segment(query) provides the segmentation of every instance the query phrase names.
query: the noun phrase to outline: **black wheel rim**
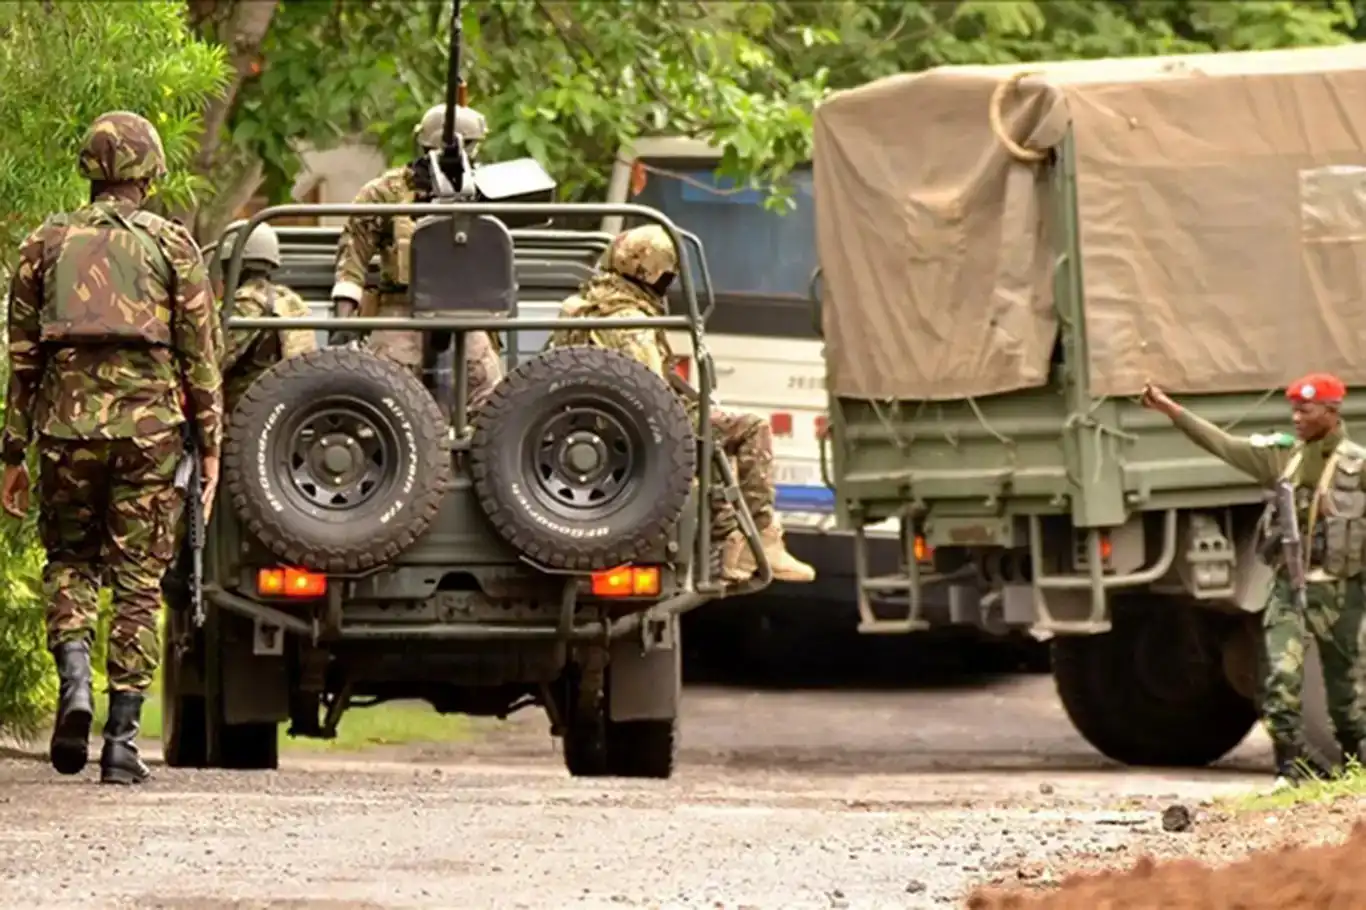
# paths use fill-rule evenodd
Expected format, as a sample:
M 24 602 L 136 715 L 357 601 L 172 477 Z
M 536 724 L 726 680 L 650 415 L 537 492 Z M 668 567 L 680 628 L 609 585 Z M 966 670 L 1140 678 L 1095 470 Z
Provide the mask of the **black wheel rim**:
M 609 514 L 628 498 L 636 485 L 635 471 L 641 449 L 640 436 L 620 414 L 598 403 L 590 405 L 569 405 L 548 415 L 533 426 L 527 451 L 529 472 L 535 479 L 534 492 L 545 506 L 560 515 L 573 520 L 589 520 Z
M 369 403 L 353 399 L 325 399 L 301 411 L 279 437 L 277 465 L 280 471 L 281 486 L 288 498 L 308 512 L 334 513 L 338 516 L 361 509 L 388 490 L 400 466 L 400 446 L 391 424 Z

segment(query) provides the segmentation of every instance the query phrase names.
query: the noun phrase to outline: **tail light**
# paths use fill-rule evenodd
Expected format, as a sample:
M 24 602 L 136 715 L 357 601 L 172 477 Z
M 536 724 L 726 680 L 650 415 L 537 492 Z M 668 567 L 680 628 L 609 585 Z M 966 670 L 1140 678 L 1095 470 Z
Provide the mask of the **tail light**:
M 659 567 L 651 566 L 643 567 L 622 567 L 592 574 L 592 595 L 599 597 L 657 596 L 660 591 Z
M 929 563 L 933 558 L 934 548 L 928 544 L 924 536 L 920 535 L 915 535 L 913 543 L 913 550 L 915 559 L 919 563 Z
M 672 369 L 674 373 L 686 382 L 691 382 L 691 359 L 686 356 L 677 356 L 672 365 Z
M 792 415 L 787 412 L 773 412 L 770 417 L 770 423 L 772 432 L 775 436 L 788 437 L 792 435 L 793 427 Z
M 819 415 L 814 420 L 814 429 L 815 437 L 819 440 L 824 440 L 828 438 L 830 431 L 828 417 L 825 415 Z
M 327 589 L 327 576 L 300 569 L 284 567 L 286 568 L 265 568 L 258 570 L 257 581 L 257 592 L 259 596 L 274 597 L 315 598 L 325 596 Z

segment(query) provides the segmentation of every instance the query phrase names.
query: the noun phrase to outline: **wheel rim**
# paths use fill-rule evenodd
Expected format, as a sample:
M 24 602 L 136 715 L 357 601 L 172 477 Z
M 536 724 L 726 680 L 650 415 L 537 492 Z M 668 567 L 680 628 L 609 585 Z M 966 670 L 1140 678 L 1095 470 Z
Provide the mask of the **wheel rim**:
M 579 520 L 596 518 L 609 513 L 633 491 L 640 441 L 638 435 L 619 414 L 601 406 L 573 405 L 546 417 L 533 427 L 533 444 L 528 447 L 528 468 L 537 481 L 534 488 L 537 496 L 549 508 L 561 515 Z
M 281 485 L 287 496 L 306 511 L 340 513 L 352 512 L 372 502 L 391 486 L 400 461 L 398 441 L 389 423 L 368 403 L 351 399 L 332 399 L 322 401 L 300 413 L 280 437 L 283 442 L 279 460 L 285 481 Z

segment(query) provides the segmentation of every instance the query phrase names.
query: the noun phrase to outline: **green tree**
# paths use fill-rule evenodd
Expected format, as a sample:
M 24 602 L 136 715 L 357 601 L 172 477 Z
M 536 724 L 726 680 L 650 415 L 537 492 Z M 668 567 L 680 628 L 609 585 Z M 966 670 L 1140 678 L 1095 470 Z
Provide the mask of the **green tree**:
M 222 86 L 225 70 L 222 51 L 195 39 L 186 25 L 184 5 L 176 0 L 142 0 L 136 3 L 38 2 L 34 0 L 11 0 L 0 5 L 0 178 L 6 213 L 0 217 L 0 277 L 6 278 L 23 237 L 52 212 L 80 206 L 89 191 L 76 169 L 78 147 L 89 122 L 106 110 L 129 109 L 148 117 L 161 132 L 171 167 L 171 175 L 156 188 L 163 197 L 182 204 L 202 185 L 189 168 L 200 116 L 207 99 Z M 3 518 L 0 558 L 0 730 L 11 735 L 32 734 L 44 720 L 54 692 L 44 637 L 40 576 L 42 561 L 31 518 L 21 523 Z M 0 372 L 0 390 L 7 377 Z

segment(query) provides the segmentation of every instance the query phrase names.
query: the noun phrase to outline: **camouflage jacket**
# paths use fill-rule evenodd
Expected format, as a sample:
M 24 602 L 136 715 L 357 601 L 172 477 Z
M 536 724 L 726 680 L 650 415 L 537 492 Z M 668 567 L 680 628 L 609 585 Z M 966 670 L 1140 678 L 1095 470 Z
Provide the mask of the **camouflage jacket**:
M 415 225 L 412 218 L 374 215 L 357 215 L 348 220 L 340 237 L 335 265 L 335 283 L 331 296 L 360 302 L 364 291 L 368 267 L 375 253 L 379 252 L 381 259 L 381 290 L 391 290 L 407 286 L 407 242 Z M 404 204 L 414 202 L 416 197 L 411 171 L 407 166 L 390 170 L 364 185 L 355 198 L 356 204 Z
M 229 411 L 254 380 L 279 361 L 317 348 L 317 338 L 312 330 L 293 330 L 279 331 L 235 329 L 227 331 L 221 362 L 225 388 L 225 404 Z M 239 287 L 234 297 L 233 315 L 244 317 L 278 316 L 287 318 L 306 317 L 310 314 L 307 305 L 300 296 L 287 287 L 271 284 L 263 278 L 255 278 Z
M 184 424 L 187 411 L 197 419 L 198 445 L 206 455 L 219 453 L 223 418 L 222 383 L 216 346 L 220 331 L 201 253 L 190 234 L 175 222 L 164 221 L 151 233 L 175 273 L 170 323 L 173 346 L 88 345 L 60 347 L 40 343 L 41 314 L 49 272 L 44 250 L 58 228 L 46 222 L 24 240 L 11 283 L 9 322 L 11 367 L 3 441 L 3 459 L 8 465 L 21 463 L 34 433 L 65 439 L 111 439 L 144 437 Z M 101 219 L 89 205 L 67 215 L 69 225 L 93 224 Z M 97 201 L 128 217 L 137 209 L 131 202 L 107 197 Z M 121 276 L 104 275 L 101 262 L 88 265 L 92 284 L 121 280 Z
M 659 300 L 619 275 L 604 273 L 595 276 L 576 294 L 563 302 L 559 316 L 563 318 L 640 318 L 660 315 Z M 672 353 L 662 330 L 650 329 L 560 330 L 552 333 L 546 348 L 573 346 L 595 346 L 619 351 L 635 359 L 665 379 Z

